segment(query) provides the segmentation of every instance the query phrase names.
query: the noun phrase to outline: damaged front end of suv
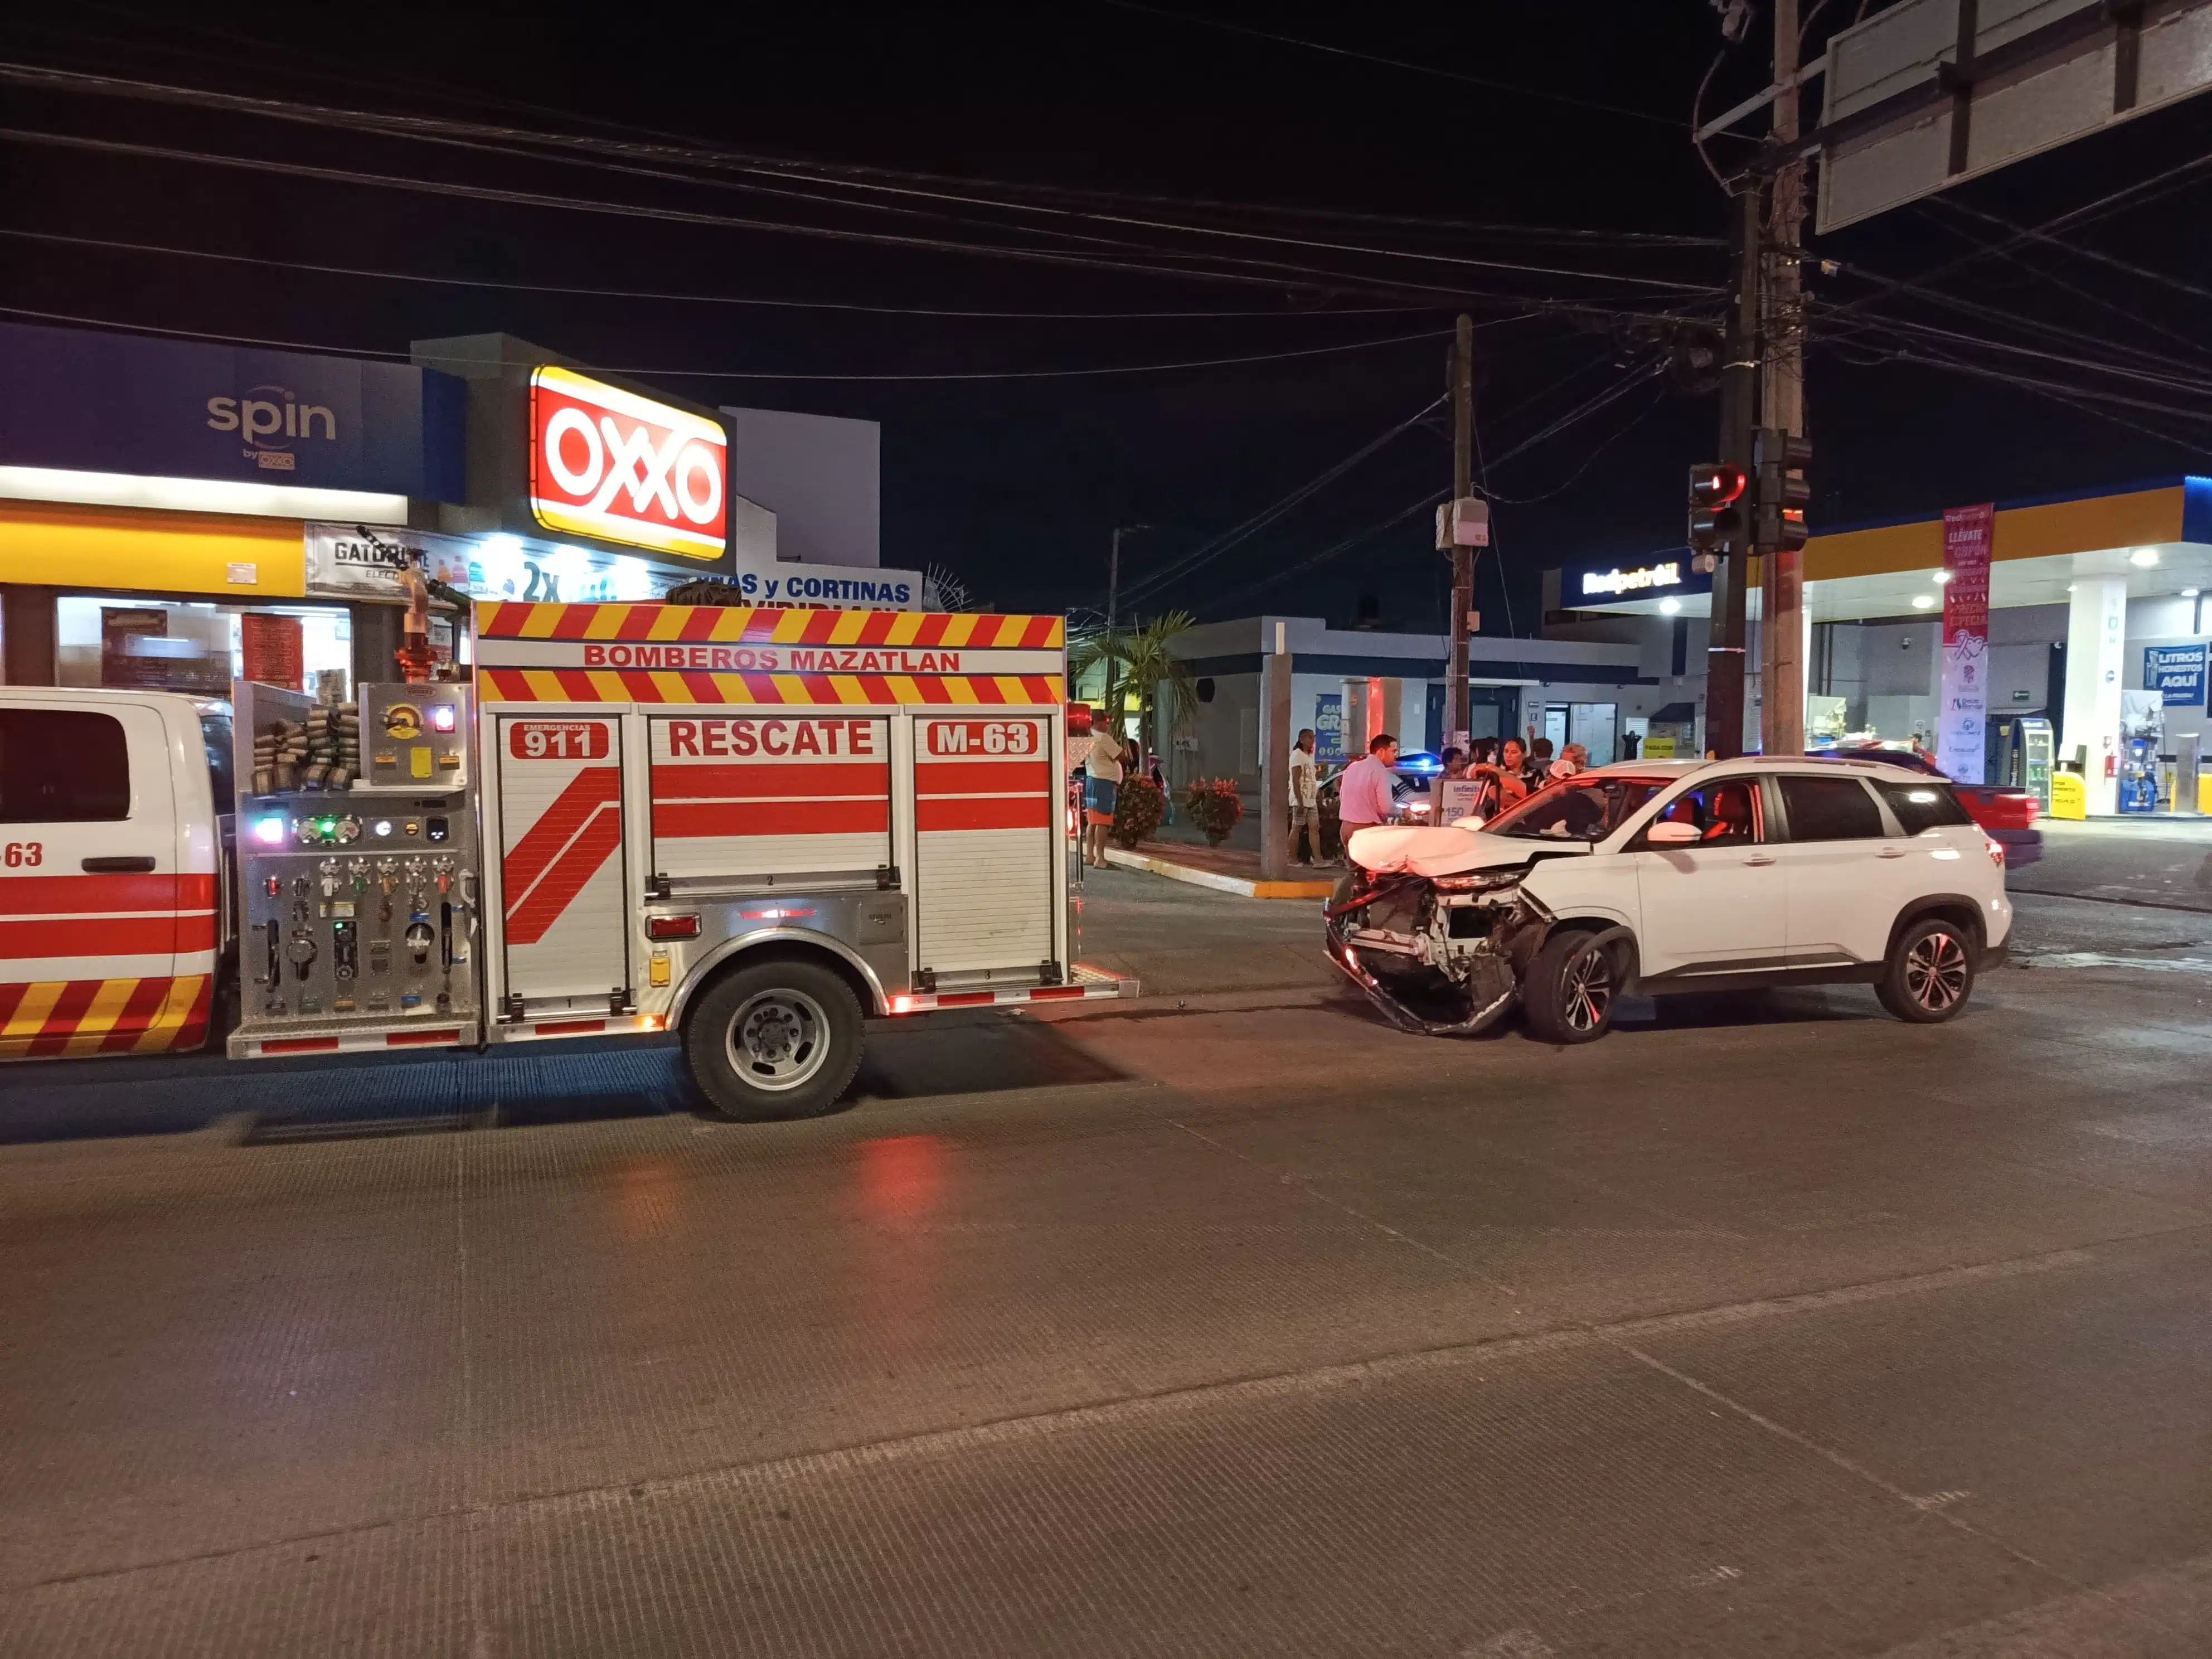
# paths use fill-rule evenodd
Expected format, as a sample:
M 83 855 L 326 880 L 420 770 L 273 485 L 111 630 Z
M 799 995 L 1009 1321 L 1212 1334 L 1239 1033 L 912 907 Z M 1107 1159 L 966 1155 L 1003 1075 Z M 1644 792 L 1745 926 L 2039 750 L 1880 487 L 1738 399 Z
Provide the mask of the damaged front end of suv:
M 1466 1036 L 1480 1032 L 1504 1017 L 1518 1000 L 1523 975 L 1553 917 L 1523 886 L 1529 866 L 1443 876 L 1370 872 L 1356 866 L 1340 884 L 1327 911 L 1327 945 L 1331 957 L 1392 1023 L 1410 1033 L 1434 1036 Z

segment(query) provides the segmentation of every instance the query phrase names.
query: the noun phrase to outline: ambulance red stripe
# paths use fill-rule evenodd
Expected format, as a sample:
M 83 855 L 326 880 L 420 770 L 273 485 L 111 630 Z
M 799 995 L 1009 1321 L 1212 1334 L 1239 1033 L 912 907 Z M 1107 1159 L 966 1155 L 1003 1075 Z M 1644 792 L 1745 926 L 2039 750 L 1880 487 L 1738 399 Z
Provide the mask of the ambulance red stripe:
M 0 915 L 82 915 L 97 912 L 212 910 L 216 898 L 216 878 L 211 874 L 155 875 L 70 875 L 0 878 Z
M 213 917 L 182 918 L 173 915 L 143 917 L 114 916 L 0 922 L 0 961 L 87 957 L 167 956 L 178 950 L 207 950 L 213 946 L 215 930 Z M 189 925 L 189 942 L 179 945 L 180 932 Z
M 1053 803 L 1048 797 L 1040 795 L 1012 797 L 922 798 L 916 802 L 916 824 L 922 832 L 1042 828 L 1051 823 Z

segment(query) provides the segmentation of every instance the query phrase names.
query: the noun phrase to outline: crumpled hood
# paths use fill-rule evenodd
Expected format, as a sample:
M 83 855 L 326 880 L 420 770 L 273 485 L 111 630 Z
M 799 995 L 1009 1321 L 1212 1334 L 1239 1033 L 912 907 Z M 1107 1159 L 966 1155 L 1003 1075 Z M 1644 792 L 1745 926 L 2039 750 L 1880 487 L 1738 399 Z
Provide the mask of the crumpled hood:
M 1528 862 L 1548 843 L 1489 835 L 1452 827 L 1377 825 L 1355 830 L 1346 844 L 1351 860 L 1375 873 L 1407 873 L 1431 878 L 1520 866 Z M 1562 846 L 1587 853 L 1588 847 L 1569 842 Z

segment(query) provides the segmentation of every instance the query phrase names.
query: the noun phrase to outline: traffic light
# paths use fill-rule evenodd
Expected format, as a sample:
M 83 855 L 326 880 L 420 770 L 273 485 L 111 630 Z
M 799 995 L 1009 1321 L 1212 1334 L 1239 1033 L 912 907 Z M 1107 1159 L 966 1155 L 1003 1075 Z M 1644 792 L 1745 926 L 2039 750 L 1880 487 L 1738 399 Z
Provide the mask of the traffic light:
M 1695 567 L 1721 550 L 1741 541 L 1745 526 L 1741 502 L 1748 481 L 1743 470 L 1710 462 L 1692 467 L 1689 475 L 1688 544 Z
M 1757 476 L 1753 503 L 1753 516 L 1758 545 L 1793 551 L 1802 548 L 1809 536 L 1804 511 L 1810 500 L 1810 485 L 1802 475 L 1813 459 L 1810 441 L 1779 429 L 1760 429 L 1754 438 L 1754 457 Z

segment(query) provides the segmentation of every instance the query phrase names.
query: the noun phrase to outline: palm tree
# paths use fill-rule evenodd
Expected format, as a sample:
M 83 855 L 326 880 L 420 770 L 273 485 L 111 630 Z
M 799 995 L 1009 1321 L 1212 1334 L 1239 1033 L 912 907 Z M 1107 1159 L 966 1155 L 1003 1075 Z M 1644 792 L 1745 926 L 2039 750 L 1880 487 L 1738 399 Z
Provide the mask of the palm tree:
M 1196 681 L 1186 660 L 1172 651 L 1172 641 L 1195 624 L 1189 612 L 1166 612 L 1133 629 L 1091 629 L 1072 636 L 1067 651 L 1071 694 L 1085 676 L 1103 669 L 1103 705 L 1118 736 L 1122 732 L 1127 701 L 1133 691 L 1138 702 L 1138 745 L 1141 757 L 1151 750 L 1157 713 L 1164 702 L 1176 732 L 1187 732 L 1196 709 Z
M 1139 749 L 1148 750 L 1156 730 L 1155 713 L 1164 703 L 1175 733 L 1186 732 L 1193 720 L 1197 702 L 1196 680 L 1187 660 L 1171 649 L 1176 639 L 1195 625 L 1194 617 L 1178 610 L 1157 616 L 1126 639 L 1122 661 L 1126 665 L 1126 678 L 1138 693 Z

